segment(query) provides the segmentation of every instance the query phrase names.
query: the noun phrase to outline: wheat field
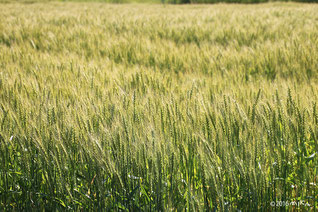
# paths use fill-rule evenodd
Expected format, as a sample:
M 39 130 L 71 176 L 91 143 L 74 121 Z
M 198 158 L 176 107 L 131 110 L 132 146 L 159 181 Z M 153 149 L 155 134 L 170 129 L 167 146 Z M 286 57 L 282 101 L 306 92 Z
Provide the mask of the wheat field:
M 0 211 L 45 211 L 249 211 L 300 210 L 317 211 L 318 207 L 318 86 L 318 4 L 274 3 L 252 5 L 219 4 L 211 5 L 110 4 L 96 3 L 42 2 L 31 3 L 7 2 L 0 5 Z

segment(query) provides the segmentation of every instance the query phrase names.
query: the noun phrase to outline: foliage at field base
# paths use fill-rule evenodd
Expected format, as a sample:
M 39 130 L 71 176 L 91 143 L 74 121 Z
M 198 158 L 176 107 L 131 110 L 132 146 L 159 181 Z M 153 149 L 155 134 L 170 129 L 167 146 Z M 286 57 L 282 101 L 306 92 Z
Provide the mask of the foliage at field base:
M 317 211 L 318 139 L 317 85 L 318 79 L 318 5 L 292 4 L 190 6 L 135 5 L 111 5 L 95 3 L 55 3 L 0 4 L 0 210 L 120 210 L 124 211 L 175 210 L 244 210 L 274 210 L 270 203 L 274 201 L 304 201 L 310 205 L 291 205 L 283 208 L 290 210 L 296 209 Z

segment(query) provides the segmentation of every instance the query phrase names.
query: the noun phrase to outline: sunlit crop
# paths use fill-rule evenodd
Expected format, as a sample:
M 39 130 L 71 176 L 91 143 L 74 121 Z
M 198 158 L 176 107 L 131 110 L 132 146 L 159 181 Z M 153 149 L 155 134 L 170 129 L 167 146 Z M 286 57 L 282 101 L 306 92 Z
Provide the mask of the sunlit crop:
M 318 206 L 318 113 L 317 109 L 318 95 L 318 5 L 312 4 L 280 3 L 253 5 L 157 5 L 137 4 L 117 5 L 98 3 L 85 3 L 48 2 L 28 4 L 16 3 L 0 3 L 0 211 L 61 210 L 84 211 L 88 210 L 159 211 L 197 211 L 220 210 L 265 211 L 274 210 L 270 203 L 274 201 L 304 201 L 307 205 L 287 205 L 288 210 L 299 209 L 316 211 Z

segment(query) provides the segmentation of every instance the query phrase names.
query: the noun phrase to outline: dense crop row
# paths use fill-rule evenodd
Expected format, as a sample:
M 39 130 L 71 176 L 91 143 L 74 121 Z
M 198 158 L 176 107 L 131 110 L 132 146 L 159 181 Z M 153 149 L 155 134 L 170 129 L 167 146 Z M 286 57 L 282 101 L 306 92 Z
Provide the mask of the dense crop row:
M 318 1 L 318 0 L 0 0 L 0 3 L 11 3 L 15 2 L 29 4 L 43 2 L 93 2 L 114 3 L 149 3 L 176 4 L 207 4 L 226 3 L 234 3 L 253 4 L 271 2 L 298 2 L 313 3 L 317 3 Z
M 317 3 L 318 1 L 318 0 L 162 0 L 163 3 L 180 4 L 206 4 L 225 3 L 235 3 L 254 4 L 258 3 L 275 2 L 298 2 L 313 3 Z M 108 1 L 120 3 L 121 2 L 128 2 L 131 0 L 99 0 L 102 1 Z M 147 2 L 147 0 L 144 0 L 144 2 Z
M 90 3 L 48 3 L 23 5 L 17 4 L 0 4 L 0 209 L 7 210 L 35 209 L 60 210 L 100 209 L 145 210 L 203 210 L 216 209 L 225 210 L 246 209 L 272 210 L 271 201 L 304 201 L 308 205 L 288 206 L 289 210 L 298 208 L 316 211 L 318 206 L 317 178 L 318 174 L 318 95 L 317 86 L 318 72 L 318 7 L 314 5 L 290 4 L 274 4 L 251 6 L 234 6 L 228 5 L 208 6 L 110 5 Z

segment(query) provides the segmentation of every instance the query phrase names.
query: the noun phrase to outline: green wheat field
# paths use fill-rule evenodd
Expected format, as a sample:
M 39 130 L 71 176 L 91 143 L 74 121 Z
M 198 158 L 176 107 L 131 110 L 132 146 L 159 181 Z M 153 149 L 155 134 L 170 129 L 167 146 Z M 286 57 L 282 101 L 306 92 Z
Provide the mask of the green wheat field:
M 318 211 L 318 4 L 290 3 L 190 5 L 152 4 L 108 4 L 95 2 L 0 2 L 0 211 L 261 211 Z

